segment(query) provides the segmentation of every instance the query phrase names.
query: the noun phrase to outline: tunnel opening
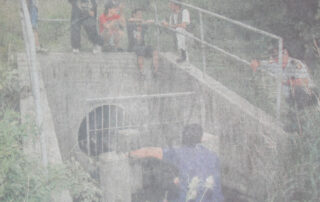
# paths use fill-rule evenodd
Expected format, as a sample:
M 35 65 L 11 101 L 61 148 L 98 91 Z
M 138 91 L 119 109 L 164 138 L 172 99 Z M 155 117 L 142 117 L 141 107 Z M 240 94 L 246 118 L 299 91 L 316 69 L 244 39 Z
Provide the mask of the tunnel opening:
M 176 147 L 181 145 L 181 132 L 184 125 L 191 122 L 200 123 L 200 108 L 199 99 L 194 95 L 194 91 L 177 93 L 139 95 L 124 97 L 112 97 L 87 99 L 87 109 L 90 109 L 81 122 L 78 133 L 78 143 L 81 151 L 94 161 L 96 166 L 92 177 L 98 181 L 103 192 L 103 201 L 130 201 L 134 202 L 149 201 L 162 201 L 163 199 L 174 200 L 179 197 L 179 187 L 174 183 L 173 179 L 180 175 L 177 168 L 169 163 L 154 158 L 140 159 L 141 160 L 126 158 L 125 153 L 145 146 L 172 147 Z
M 85 118 L 81 122 L 78 134 L 78 143 L 81 151 L 90 156 L 97 156 L 102 153 L 115 151 L 119 151 L 118 145 L 118 141 L 119 135 L 117 131 L 120 129 L 125 129 L 124 124 L 124 110 L 120 107 L 116 105 L 103 105 L 96 108 L 89 112 Z

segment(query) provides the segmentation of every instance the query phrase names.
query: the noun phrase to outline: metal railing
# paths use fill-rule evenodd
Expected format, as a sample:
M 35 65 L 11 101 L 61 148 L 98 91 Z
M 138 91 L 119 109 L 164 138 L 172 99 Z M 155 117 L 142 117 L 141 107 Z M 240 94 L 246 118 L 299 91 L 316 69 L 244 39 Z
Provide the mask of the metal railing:
M 246 65 L 251 65 L 251 62 L 241 57 L 231 53 L 226 50 L 206 41 L 205 38 L 203 18 L 203 14 L 214 17 L 232 24 L 243 28 L 251 31 L 274 39 L 278 41 L 278 58 L 279 58 L 278 62 L 279 68 L 281 73 L 275 77 L 277 77 L 278 82 L 277 90 L 276 117 L 278 120 L 280 119 L 281 107 L 282 91 L 281 93 L 282 85 L 282 62 L 283 42 L 282 38 L 273 34 L 257 28 L 251 26 L 243 23 L 221 15 L 214 12 L 203 9 L 190 4 L 189 4 L 174 0 L 170 0 L 168 1 L 196 11 L 199 15 L 200 34 L 200 38 L 195 36 L 191 33 L 183 33 L 176 30 L 172 28 L 168 27 L 161 26 L 157 10 L 157 5 L 155 5 L 156 24 L 161 27 L 174 32 L 178 33 L 196 41 L 201 44 L 202 67 L 203 75 L 206 75 L 207 71 L 206 54 L 205 48 L 208 47 L 213 49 L 227 56 L 243 63 Z M 160 45 L 158 39 L 158 47 Z M 272 75 L 273 77 L 276 75 Z
M 194 92 L 182 92 L 178 93 L 172 93 L 158 94 L 142 95 L 128 96 L 116 97 L 98 98 L 92 98 L 85 100 L 89 103 L 102 103 L 106 102 L 111 103 L 116 100 L 118 101 L 121 100 L 127 100 L 142 99 L 161 98 L 166 98 L 188 96 L 194 95 L 196 93 Z
M 196 105 L 194 98 L 195 92 L 179 92 L 177 93 L 149 94 L 142 95 L 124 96 L 116 97 L 94 98 L 86 99 L 86 135 L 86 139 L 83 140 L 83 144 L 85 144 L 87 153 L 90 157 L 92 155 L 91 151 L 92 147 L 91 143 L 95 133 L 100 132 L 99 137 L 101 140 L 96 142 L 97 146 L 99 144 L 100 151 L 98 151 L 96 145 L 95 154 L 113 151 L 118 147 L 117 137 L 122 130 L 135 129 L 141 130 L 143 128 L 162 127 L 166 125 L 184 125 L 190 121 L 194 113 L 192 108 Z M 150 121 L 155 114 L 150 113 L 144 114 L 138 110 L 141 114 L 132 113 L 132 109 L 122 107 L 122 103 L 141 102 L 141 106 L 147 107 L 147 103 L 151 100 L 157 100 L 158 106 L 166 106 L 170 108 L 166 109 L 175 111 L 173 116 L 167 113 L 165 117 L 174 117 L 173 119 L 163 120 L 159 117 L 162 120 Z M 180 99 L 179 105 L 181 109 L 171 109 L 169 104 L 164 103 L 165 100 L 173 101 L 174 105 L 178 103 L 177 99 Z M 191 105 L 188 113 L 183 102 L 188 98 L 192 100 L 189 104 Z M 111 134 L 115 135 L 114 140 L 111 140 Z M 98 117 L 97 109 L 100 108 L 100 114 Z M 162 107 L 162 113 L 167 110 Z M 144 117 L 140 120 L 137 120 L 137 117 Z M 104 110 L 105 106 L 109 110 Z M 179 115 L 178 111 L 183 113 Z M 106 147 L 103 143 L 107 143 Z M 108 147 L 108 151 L 104 150 Z M 202 120 L 205 117 L 201 117 Z M 99 124 L 95 123 L 99 121 Z
M 41 102 L 40 77 L 39 72 L 37 65 L 38 65 L 37 58 L 35 41 L 34 34 L 31 22 L 29 11 L 25 0 L 20 0 L 21 6 L 21 19 L 23 34 L 24 41 L 25 43 L 26 55 L 29 68 L 31 82 L 31 86 L 35 104 L 36 119 L 36 123 L 40 134 L 40 138 L 41 156 L 43 167 L 47 167 L 48 163 L 47 148 L 45 134 L 42 132 L 43 116 L 44 118 Z

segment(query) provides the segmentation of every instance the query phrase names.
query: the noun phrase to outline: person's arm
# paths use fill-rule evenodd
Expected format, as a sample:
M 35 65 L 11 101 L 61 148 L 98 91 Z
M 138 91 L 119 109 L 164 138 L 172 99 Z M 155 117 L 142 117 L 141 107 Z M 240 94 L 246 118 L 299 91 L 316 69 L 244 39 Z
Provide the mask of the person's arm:
M 294 86 L 300 86 L 308 88 L 309 86 L 309 80 L 305 78 L 293 78 L 289 80 L 287 84 Z
M 163 26 L 175 29 L 180 25 L 177 25 L 171 24 L 165 21 L 163 22 L 162 23 Z
M 186 29 L 188 24 L 189 23 L 184 22 L 183 23 L 176 25 L 175 28 L 181 28 Z
M 254 72 L 256 72 L 257 68 L 260 66 L 260 62 L 259 61 L 255 59 L 256 60 L 252 60 L 251 63 L 251 67 Z
M 89 11 L 89 15 L 96 18 L 97 16 L 97 10 L 98 4 L 97 6 L 96 0 L 91 0 L 92 5 L 92 9 Z
M 137 22 L 142 23 L 143 20 L 138 18 L 132 18 L 134 17 L 128 19 L 129 22 Z
M 171 26 L 173 23 L 172 15 L 171 14 L 168 20 L 167 18 L 162 21 L 161 24 L 162 26 L 167 27 Z
M 155 21 L 151 19 L 150 20 L 146 20 L 142 22 L 145 24 L 151 24 L 155 23 Z
M 187 27 L 190 23 L 190 14 L 188 10 L 184 9 L 182 12 L 182 16 L 183 20 L 182 18 L 182 23 L 177 25 L 176 24 L 176 28 L 181 28 L 186 29 Z
M 123 30 L 126 26 L 126 21 L 124 16 L 122 14 L 119 20 L 120 24 L 122 27 Z
M 137 150 L 129 152 L 129 156 L 135 158 L 146 158 L 151 157 L 156 158 L 162 160 L 163 158 L 163 152 L 162 148 L 154 147 L 150 147 L 148 148 L 144 148 Z
M 111 20 L 106 22 L 105 22 L 103 26 L 107 29 L 108 29 L 108 30 L 112 28 L 112 27 L 115 23 L 116 21 L 115 20 Z
M 138 18 L 131 18 L 127 21 L 132 22 L 134 22 L 144 24 L 150 24 L 155 23 L 155 21 L 151 19 L 147 20 L 142 19 Z
M 267 71 L 272 72 L 270 73 L 277 74 L 279 72 L 278 68 L 274 68 L 274 65 L 277 65 L 277 63 L 273 61 L 272 62 L 269 58 L 269 60 L 258 60 L 256 59 L 252 60 L 250 65 L 253 71 L 256 72 L 258 68 L 262 68 Z

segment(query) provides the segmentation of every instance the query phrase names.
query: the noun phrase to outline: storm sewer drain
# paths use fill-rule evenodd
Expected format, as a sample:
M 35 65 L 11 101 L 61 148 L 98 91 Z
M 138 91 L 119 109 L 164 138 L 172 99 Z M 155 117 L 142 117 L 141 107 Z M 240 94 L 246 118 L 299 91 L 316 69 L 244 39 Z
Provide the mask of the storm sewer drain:
M 78 141 L 81 151 L 85 153 L 90 156 L 97 156 L 103 153 L 111 152 L 116 151 L 119 139 L 117 131 L 124 127 L 124 111 L 121 107 L 114 105 L 104 105 L 96 108 L 87 114 L 87 115 L 82 121 L 79 129 L 78 136 Z

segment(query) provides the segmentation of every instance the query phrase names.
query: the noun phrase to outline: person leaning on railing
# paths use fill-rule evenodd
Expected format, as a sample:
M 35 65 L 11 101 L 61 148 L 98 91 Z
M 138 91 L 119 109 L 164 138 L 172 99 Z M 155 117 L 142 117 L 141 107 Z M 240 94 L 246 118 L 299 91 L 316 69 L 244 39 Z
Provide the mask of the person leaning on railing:
M 46 52 L 47 52 L 47 49 L 42 48 L 39 41 L 38 26 L 38 0 L 27 0 L 27 6 L 29 11 L 30 17 L 31 22 L 34 34 L 35 43 L 36 47 L 36 51 L 41 53 Z
M 128 47 L 128 51 L 133 51 L 135 52 L 137 56 L 137 60 L 140 71 L 140 75 L 144 78 L 144 58 L 147 57 L 152 57 L 153 61 L 152 65 L 153 67 L 154 74 L 153 74 L 155 77 L 158 70 L 158 52 L 152 48 L 152 46 L 146 44 L 145 41 L 145 35 L 149 25 L 155 21 L 151 20 L 144 20 L 143 15 L 143 10 L 141 9 L 136 9 L 132 11 L 132 15 L 130 19 L 128 19 L 127 32 L 128 30 L 128 40 L 129 42 Z
M 183 34 L 187 34 L 187 30 L 190 25 L 190 14 L 188 10 L 187 9 L 183 9 L 181 5 L 177 3 L 172 2 L 171 1 L 169 5 L 172 13 L 170 17 L 170 18 L 169 22 L 164 21 L 162 24 L 165 26 L 173 28 L 177 30 L 176 37 L 177 48 L 181 53 L 180 58 L 177 59 L 177 62 L 180 63 L 186 61 L 187 57 L 186 36 Z
M 269 60 L 260 60 L 262 61 L 254 60 L 252 61 L 251 66 L 255 72 L 259 67 L 271 73 L 276 77 L 282 74 L 282 93 L 289 107 L 285 110 L 286 112 L 286 119 L 284 127 L 285 131 L 293 133 L 293 132 L 297 132 L 302 136 L 303 130 L 302 124 L 300 117 L 300 115 L 304 108 L 310 106 L 315 107 L 319 107 L 319 98 L 317 90 L 310 76 L 308 71 L 308 67 L 301 61 L 297 59 L 290 57 L 288 50 L 284 49 L 282 53 L 282 68 L 279 68 L 278 50 L 273 50 L 273 54 Z
M 255 71 L 259 68 L 261 68 L 271 73 L 276 77 L 282 74 L 282 93 L 286 99 L 289 106 L 296 107 L 299 109 L 302 109 L 307 106 L 314 105 L 318 105 L 318 96 L 316 91 L 315 86 L 310 76 L 308 71 L 308 67 L 301 61 L 297 59 L 290 57 L 288 50 L 284 49 L 282 53 L 282 69 L 279 69 L 278 61 L 278 57 L 277 50 L 274 50 L 272 55 L 269 60 L 263 60 L 259 61 L 254 59 L 251 64 L 252 69 Z
M 83 26 L 87 34 L 89 39 L 93 44 L 94 46 L 93 53 L 97 53 L 101 52 L 101 48 L 103 45 L 103 41 L 99 35 L 96 28 L 97 5 L 96 1 L 94 0 L 69 0 L 72 6 L 71 25 L 71 44 L 74 53 L 79 53 L 79 51 L 81 47 L 81 26 Z

